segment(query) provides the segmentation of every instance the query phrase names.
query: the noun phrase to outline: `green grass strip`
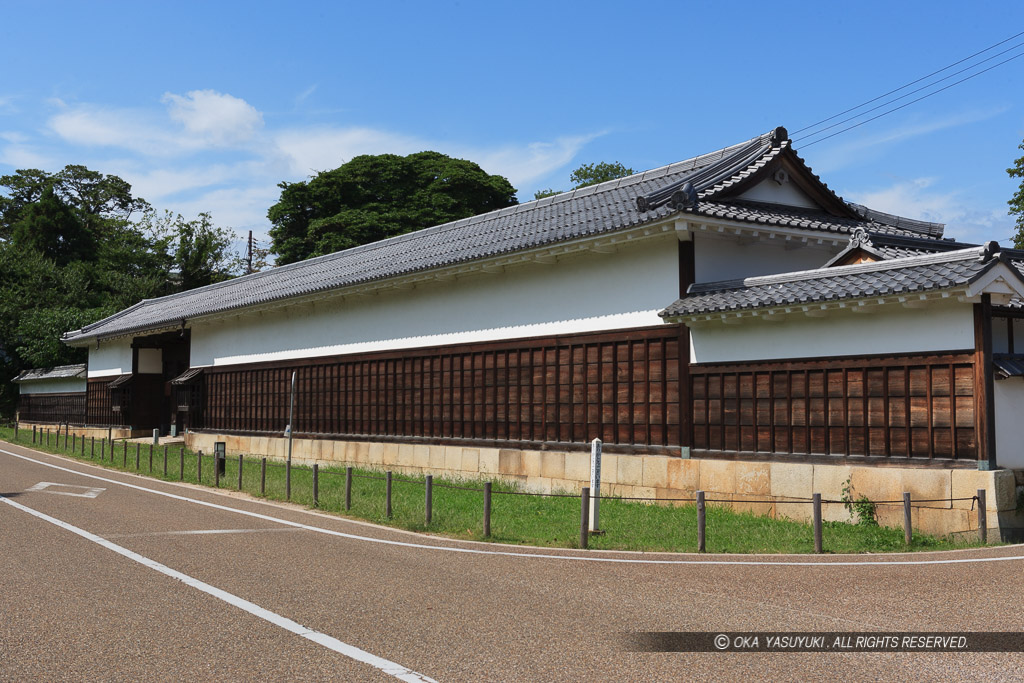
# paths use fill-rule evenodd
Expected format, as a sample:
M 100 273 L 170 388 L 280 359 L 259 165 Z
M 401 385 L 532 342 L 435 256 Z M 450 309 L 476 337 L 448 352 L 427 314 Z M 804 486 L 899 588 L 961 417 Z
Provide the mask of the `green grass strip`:
M 425 524 L 425 479 L 421 476 L 394 474 L 392 503 L 393 517 L 385 516 L 385 483 L 382 471 L 360 468 L 354 470 L 351 511 L 344 511 L 345 466 L 320 466 L 318 509 L 393 527 L 463 539 L 539 546 L 573 548 L 579 545 L 580 498 L 532 495 L 502 495 L 507 492 L 523 492 L 517 483 L 494 481 L 490 538 L 483 538 L 483 492 L 448 487 L 482 488 L 482 482 L 434 477 L 433 522 Z M 695 505 L 665 505 L 608 499 L 601 502 L 600 524 L 604 533 L 590 537 L 591 549 L 687 552 L 697 552 L 697 518 Z M 76 449 L 50 435 L 49 446 L 41 434 L 33 445 L 31 430 L 21 430 L 15 441 L 13 427 L 0 427 L 0 439 L 39 450 L 86 460 L 111 469 L 134 472 L 168 481 L 178 481 L 183 460 L 184 482 L 214 486 L 214 457 L 204 453 L 201 482 L 197 477 L 197 453 L 179 446 L 169 446 L 167 476 L 163 475 L 163 446 L 155 447 L 150 471 L 149 444 L 140 444 L 139 470 L 135 470 L 135 443 L 129 443 L 126 467 L 122 441 L 100 447 L 103 441 L 86 439 L 83 454 L 82 439 L 76 439 Z M 708 505 L 706 523 L 706 551 L 712 553 L 814 553 L 811 524 L 733 511 L 727 506 Z M 912 545 L 906 547 L 902 529 L 825 521 L 823 535 L 825 553 L 869 553 L 959 549 L 980 545 L 975 537 L 941 538 L 914 532 Z M 292 503 L 313 507 L 312 467 L 292 466 Z M 286 479 L 284 463 L 268 460 L 265 499 L 286 500 Z M 243 457 L 243 491 L 260 498 L 260 456 Z M 220 488 L 237 489 L 238 456 L 228 456 Z

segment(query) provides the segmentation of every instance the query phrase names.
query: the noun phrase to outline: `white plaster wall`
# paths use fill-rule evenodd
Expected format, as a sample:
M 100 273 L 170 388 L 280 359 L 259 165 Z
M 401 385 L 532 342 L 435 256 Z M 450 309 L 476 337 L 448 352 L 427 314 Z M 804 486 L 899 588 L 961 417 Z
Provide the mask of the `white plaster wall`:
M 138 372 L 141 374 L 161 374 L 163 371 L 162 358 L 162 349 L 157 349 L 142 348 L 138 350 Z
M 131 373 L 132 369 L 132 358 L 131 339 L 120 339 L 109 341 L 101 342 L 98 349 L 95 344 L 89 347 L 88 378 L 112 376 Z
M 699 233 L 694 233 L 695 253 L 695 282 L 713 282 L 819 268 L 842 249 L 831 245 L 803 244 L 795 248 L 787 249 L 781 240 L 763 240 L 745 244 L 737 241 L 735 237 L 721 238 Z
M 473 275 L 453 281 L 428 283 L 410 290 L 390 290 L 369 296 L 326 300 L 314 306 L 295 306 L 193 326 L 191 340 L 191 365 L 205 366 L 438 345 L 663 324 L 657 313 L 678 297 L 678 245 L 674 234 L 623 248 L 612 254 L 588 253 L 550 265 L 536 264 L 514 268 L 502 273 Z
M 819 205 L 815 202 L 793 183 L 789 181 L 779 184 L 773 179 L 761 182 L 740 195 L 740 198 L 754 201 L 816 209 L 820 209 Z
M 823 318 L 813 318 L 800 314 L 789 314 L 779 322 L 762 322 L 749 319 L 735 326 L 710 321 L 690 327 L 692 362 L 703 363 L 876 354 L 961 350 L 974 348 L 973 311 L 971 304 L 952 303 L 932 306 L 924 309 L 910 309 L 895 305 L 880 307 L 869 313 L 836 311 Z
M 1024 416 L 1024 378 L 1007 378 L 1009 379 L 994 381 L 996 452 L 997 465 L 1006 468 L 1024 468 Z
M 1007 318 L 993 318 L 993 353 L 1009 353 Z M 1024 320 L 1017 319 L 1013 319 L 1014 341 L 1014 353 L 1024 353 Z
M 54 379 L 23 382 L 19 383 L 19 390 L 20 394 L 41 394 L 62 393 L 85 392 L 87 382 L 85 378 L 66 378 L 64 379 Z

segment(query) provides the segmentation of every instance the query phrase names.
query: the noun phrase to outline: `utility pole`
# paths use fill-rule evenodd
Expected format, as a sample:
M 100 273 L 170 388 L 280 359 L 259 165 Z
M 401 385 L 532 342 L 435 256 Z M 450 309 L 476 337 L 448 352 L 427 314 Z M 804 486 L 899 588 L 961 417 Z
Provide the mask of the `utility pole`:
M 252 230 L 248 230 L 248 235 L 247 260 L 247 274 L 251 274 L 253 271 L 252 265 L 253 257 L 253 245 Z

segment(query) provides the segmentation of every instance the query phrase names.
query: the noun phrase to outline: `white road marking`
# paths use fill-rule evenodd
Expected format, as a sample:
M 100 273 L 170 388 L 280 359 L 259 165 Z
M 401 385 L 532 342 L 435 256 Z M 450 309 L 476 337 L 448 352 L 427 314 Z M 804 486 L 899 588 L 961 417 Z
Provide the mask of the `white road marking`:
M 68 523 L 13 501 L 0 495 L 0 501 L 88 540 L 131 560 L 184 583 L 268 622 L 356 661 L 367 664 L 400 680 L 412 682 L 437 681 L 389 660 L 377 656 L 318 631 L 311 629 L 249 601 L 192 577 Z
M 668 560 L 629 558 L 618 558 L 505 551 L 430 545 L 369 537 L 317 527 L 244 510 L 234 508 L 73 470 L 1 449 L 2 453 L 40 465 L 85 477 L 211 508 L 222 510 L 328 535 L 371 543 L 436 551 L 522 558 L 627 564 L 674 565 L 799 566 L 823 567 L 840 566 L 909 566 L 982 563 L 1024 560 L 1022 555 L 977 558 L 921 560 L 818 561 L 677 559 Z
M 27 489 L 26 492 L 32 492 L 41 491 L 57 495 L 62 495 L 87 498 L 95 498 L 101 493 L 107 489 L 103 488 L 96 488 L 65 484 L 50 482 L 40 482 L 35 485 Z M 59 487 L 65 489 L 73 489 L 76 491 L 58 490 L 52 490 L 51 487 Z
M 128 534 L 107 534 L 102 537 L 109 539 L 118 538 L 133 538 L 163 536 L 233 534 L 256 533 L 273 533 L 305 531 L 302 529 L 287 528 L 285 529 L 220 529 L 186 530 L 136 533 Z

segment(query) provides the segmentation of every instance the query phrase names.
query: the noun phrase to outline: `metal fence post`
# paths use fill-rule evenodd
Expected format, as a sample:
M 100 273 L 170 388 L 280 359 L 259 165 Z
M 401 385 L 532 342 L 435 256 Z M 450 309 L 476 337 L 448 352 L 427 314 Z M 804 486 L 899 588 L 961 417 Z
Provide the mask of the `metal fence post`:
M 345 510 L 347 511 L 351 509 L 352 490 L 353 467 L 349 466 L 346 469 L 345 492 Z
M 238 491 L 241 491 L 243 487 L 243 454 L 240 453 L 238 457 L 238 476 L 237 487 Z
M 106 440 L 102 441 L 101 442 L 101 463 L 105 460 Z
M 182 481 L 184 480 L 184 447 L 182 446 L 179 451 L 179 480 Z
M 32 443 L 35 444 L 36 442 L 37 427 L 33 424 L 32 433 Z
M 484 507 L 483 530 L 484 537 L 490 537 L 491 533 L 491 517 L 492 495 L 492 483 L 488 481 L 484 483 Z
M 203 454 L 201 449 L 197 453 L 197 482 L 201 484 L 202 482 L 202 460 Z
M 978 527 L 979 539 L 982 544 L 987 544 L 987 512 L 986 489 L 977 489 L 978 507 Z
M 706 528 L 706 516 L 705 491 L 697 491 L 696 496 L 698 544 L 698 552 L 705 552 L 706 546 L 706 538 L 705 534 Z
M 153 467 L 153 462 L 154 448 L 153 444 L 150 444 L 149 449 L 149 472 L 152 473 Z
M 220 468 L 219 454 L 215 452 L 214 455 L 214 468 L 213 466 L 214 474 L 214 486 L 219 488 L 220 484 L 221 471 Z
M 903 492 L 904 521 L 905 544 L 910 545 L 912 541 L 912 521 L 911 498 L 911 494 L 908 492 Z
M 136 442 L 135 457 L 135 465 L 137 470 L 141 469 L 140 468 L 140 464 L 141 444 Z
M 125 468 L 127 467 L 127 458 L 128 444 L 126 439 L 123 443 L 123 460 L 122 467 Z
M 313 506 L 318 508 L 319 498 L 319 470 L 318 463 L 314 463 L 312 468 L 313 482 Z
M 813 520 L 814 536 L 815 553 L 821 554 L 823 552 L 822 535 L 822 520 L 821 497 L 821 493 L 812 493 Z
M 589 531 L 590 491 L 590 487 L 582 487 L 581 492 L 581 507 L 580 530 L 580 549 L 588 549 Z
M 392 472 L 387 470 L 386 475 L 386 517 L 390 519 L 392 516 Z
M 266 489 L 266 474 L 267 458 L 263 457 L 261 460 L 261 473 L 260 496 L 265 495 Z
M 168 473 L 168 446 L 166 443 L 163 448 L 163 476 L 166 477 Z
M 425 482 L 425 521 L 428 526 L 432 520 L 432 495 L 433 475 L 426 475 Z
M 289 459 L 286 463 L 286 500 L 290 501 L 291 495 L 291 460 Z
M 81 452 L 81 456 L 84 457 L 85 453 L 85 435 L 83 434 L 82 438 L 80 441 Z
M 73 433 L 75 434 L 72 434 L 72 444 L 71 451 L 73 452 L 77 450 L 77 433 Z
M 90 438 L 90 458 L 93 459 L 95 458 L 95 437 L 93 436 L 91 437 Z

